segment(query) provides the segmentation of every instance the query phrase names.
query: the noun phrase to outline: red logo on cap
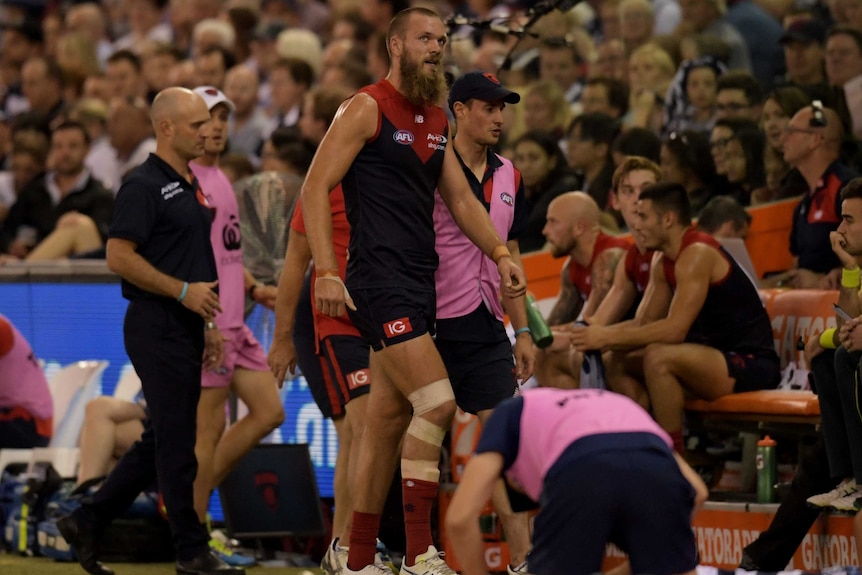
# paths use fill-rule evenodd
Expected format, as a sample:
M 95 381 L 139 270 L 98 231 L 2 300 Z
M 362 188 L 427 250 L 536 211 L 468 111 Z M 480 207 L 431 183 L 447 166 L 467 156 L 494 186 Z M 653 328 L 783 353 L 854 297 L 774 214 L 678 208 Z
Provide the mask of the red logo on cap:
M 490 73 L 485 73 L 484 76 L 485 77 L 489 80 L 495 84 L 499 85 L 501 84 L 500 82 L 494 74 Z

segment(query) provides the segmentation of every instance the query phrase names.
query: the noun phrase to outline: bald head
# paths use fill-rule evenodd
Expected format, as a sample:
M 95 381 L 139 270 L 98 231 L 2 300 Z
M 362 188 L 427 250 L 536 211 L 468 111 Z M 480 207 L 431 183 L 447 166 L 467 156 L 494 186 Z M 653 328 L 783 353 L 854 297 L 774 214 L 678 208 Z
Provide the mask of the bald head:
M 599 229 L 600 211 L 598 205 L 588 194 L 581 192 L 567 192 L 555 198 L 549 205 L 547 211 L 546 222 L 543 233 L 551 247 L 553 257 L 563 257 L 574 253 L 578 246 L 581 238 L 587 238 L 594 239 Z
M 600 216 L 600 210 L 594 199 L 586 193 L 579 191 L 575 191 L 562 194 L 553 200 L 547 209 L 551 212 L 552 206 L 557 210 L 560 217 L 572 224 L 581 223 L 594 226 L 599 224 Z
M 210 122 L 210 114 L 204 99 L 187 88 L 172 87 L 159 92 L 153 102 L 151 109 L 151 118 L 157 141 L 157 154 L 164 159 L 175 158 L 177 165 L 203 155 L 205 127 Z

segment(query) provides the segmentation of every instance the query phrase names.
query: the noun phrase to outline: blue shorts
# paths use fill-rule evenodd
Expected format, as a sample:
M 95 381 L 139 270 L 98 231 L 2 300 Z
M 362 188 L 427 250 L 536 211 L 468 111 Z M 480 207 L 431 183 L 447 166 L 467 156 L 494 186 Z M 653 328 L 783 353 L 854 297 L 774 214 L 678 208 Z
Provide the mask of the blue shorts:
M 456 403 L 464 412 L 476 414 L 481 411 L 495 408 L 499 403 L 515 395 L 517 388 L 514 361 L 511 344 L 508 339 L 488 343 L 442 340 L 438 338 L 435 343 L 448 373 L 456 399 Z
M 357 310 L 348 310 L 348 314 L 354 325 L 359 331 L 364 341 L 377 352 L 385 347 L 413 339 L 428 333 L 433 337 L 435 333 L 436 309 L 436 294 L 431 292 L 391 287 L 372 289 L 355 289 L 350 292 Z
M 585 575 L 600 572 L 606 544 L 612 542 L 629 555 L 633 574 L 670 575 L 690 571 L 697 566 L 697 549 L 691 525 L 691 515 L 694 503 L 694 490 L 682 474 L 669 448 L 656 435 L 644 442 L 639 436 L 649 435 L 625 433 L 594 436 L 574 443 L 550 469 L 546 477 L 540 503 L 542 508 L 535 520 L 533 548 L 528 558 L 528 571 L 535 575 Z M 598 442 L 588 454 L 573 459 L 566 456 L 583 441 Z M 620 443 L 631 439 L 638 445 L 627 448 Z

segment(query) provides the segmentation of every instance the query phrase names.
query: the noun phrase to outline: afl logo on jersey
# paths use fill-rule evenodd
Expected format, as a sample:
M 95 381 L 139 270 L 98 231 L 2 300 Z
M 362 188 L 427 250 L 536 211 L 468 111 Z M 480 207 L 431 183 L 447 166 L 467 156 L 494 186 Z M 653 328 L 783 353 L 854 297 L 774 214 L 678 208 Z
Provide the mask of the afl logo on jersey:
M 509 194 L 504 192 L 500 194 L 500 198 L 502 202 L 510 206 L 514 206 L 514 197 Z
M 400 144 L 405 145 L 411 145 L 414 141 L 414 136 L 411 131 L 405 130 L 397 130 L 393 135 L 394 141 Z

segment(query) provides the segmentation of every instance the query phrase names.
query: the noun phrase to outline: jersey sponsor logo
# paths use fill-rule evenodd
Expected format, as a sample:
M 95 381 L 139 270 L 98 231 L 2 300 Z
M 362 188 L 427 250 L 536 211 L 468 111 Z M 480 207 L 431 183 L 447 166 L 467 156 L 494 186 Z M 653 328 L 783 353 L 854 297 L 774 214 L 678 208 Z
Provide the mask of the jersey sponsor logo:
M 445 145 L 447 142 L 447 137 L 441 134 L 435 134 L 429 133 L 426 138 L 427 145 L 429 149 L 441 151 L 445 150 Z
M 412 332 L 412 326 L 408 317 L 404 317 L 387 323 L 383 325 L 384 332 L 387 338 L 392 338 Z
M 414 141 L 414 137 L 413 133 L 407 130 L 397 130 L 393 135 L 393 140 L 398 143 L 404 145 L 411 145 Z
M 513 207 L 514 205 L 514 200 L 513 196 L 505 192 L 504 192 L 500 194 L 500 198 L 502 202 L 508 205 Z
M 369 369 L 364 368 L 350 373 L 347 376 L 348 387 L 351 389 L 356 389 L 370 383 Z
M 164 200 L 168 200 L 185 190 L 183 190 L 180 182 L 172 182 L 166 185 L 161 188 L 160 192 Z
M 234 214 L 230 214 L 229 221 L 224 227 L 222 233 L 223 244 L 226 250 L 231 251 L 239 250 L 241 247 L 241 235 L 239 222 Z

